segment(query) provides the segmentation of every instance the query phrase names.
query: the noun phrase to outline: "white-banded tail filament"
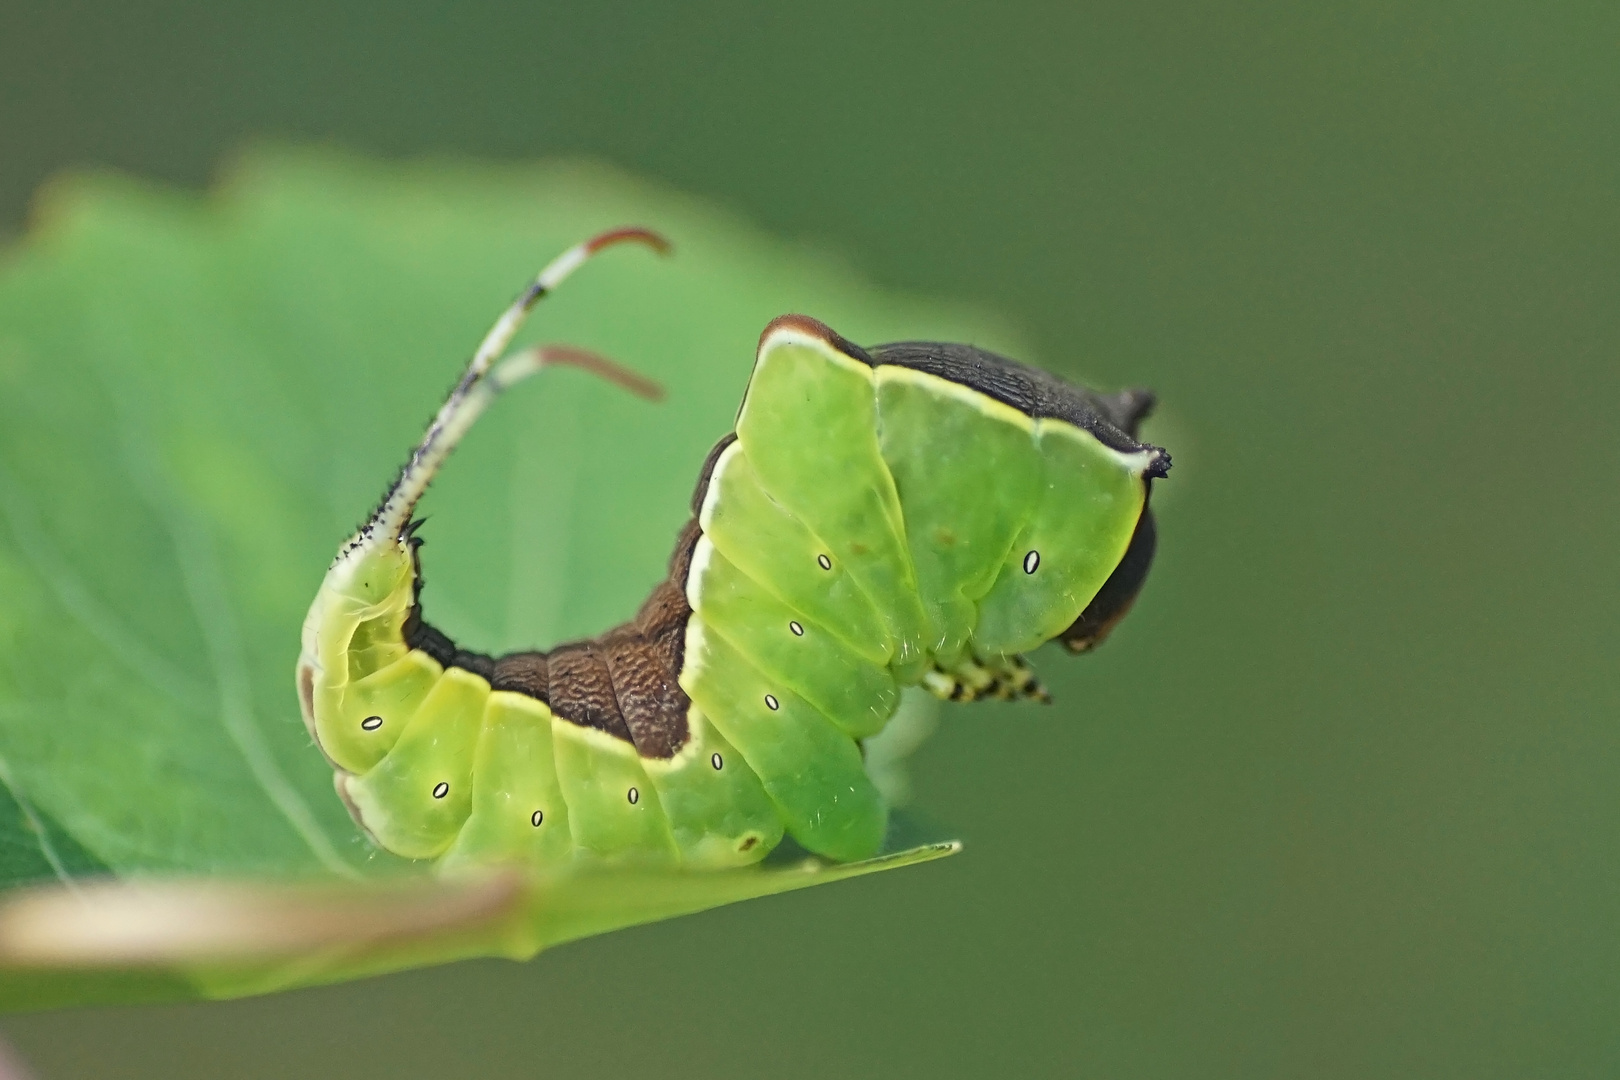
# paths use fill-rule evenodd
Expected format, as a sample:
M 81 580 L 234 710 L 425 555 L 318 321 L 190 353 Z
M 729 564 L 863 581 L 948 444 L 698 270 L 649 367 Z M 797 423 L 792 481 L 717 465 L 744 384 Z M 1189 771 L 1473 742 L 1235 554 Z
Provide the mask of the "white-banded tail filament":
M 549 365 L 567 365 L 582 368 L 641 396 L 658 401 L 663 389 L 655 382 L 592 352 L 565 345 L 549 345 L 522 350 L 497 363 L 535 305 L 594 255 L 607 247 L 626 242 L 640 243 L 666 254 L 670 244 L 658 234 L 643 228 L 621 228 L 601 233 L 554 258 L 498 319 L 482 340 L 464 373 L 436 415 L 379 508 L 357 538 L 356 546 L 396 542 L 405 532 L 416 505 L 435 473 L 478 417 L 502 391 Z

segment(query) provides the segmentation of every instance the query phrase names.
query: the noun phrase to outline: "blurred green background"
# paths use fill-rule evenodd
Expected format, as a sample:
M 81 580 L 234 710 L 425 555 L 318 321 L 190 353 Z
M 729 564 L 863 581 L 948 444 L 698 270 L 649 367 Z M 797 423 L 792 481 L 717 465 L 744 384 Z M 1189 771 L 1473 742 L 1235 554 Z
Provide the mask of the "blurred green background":
M 956 709 L 916 764 L 920 806 L 967 838 L 968 852 L 942 865 L 738 907 L 569 946 L 525 966 L 485 962 L 227 1005 L 88 1010 L 9 1018 L 1 1026 L 44 1077 L 748 1076 L 1471 1077 L 1613 1075 L 1620 1062 L 1620 734 L 1616 727 L 1614 442 L 1602 435 L 1620 383 L 1620 10 L 1609 4 L 850 4 L 764 10 L 747 4 L 173 5 L 8 2 L 0 10 L 0 223 L 20 232 L 31 191 L 61 168 L 108 164 L 199 187 L 222 158 L 253 137 L 312 139 L 384 155 L 593 156 L 721 202 L 780 234 L 835 252 L 874 282 L 999 310 L 1050 364 L 1105 385 L 1152 384 L 1165 404 L 1152 435 L 1176 453 L 1176 472 L 1160 489 L 1161 556 L 1139 609 L 1095 658 L 1038 657 L 1061 707 Z

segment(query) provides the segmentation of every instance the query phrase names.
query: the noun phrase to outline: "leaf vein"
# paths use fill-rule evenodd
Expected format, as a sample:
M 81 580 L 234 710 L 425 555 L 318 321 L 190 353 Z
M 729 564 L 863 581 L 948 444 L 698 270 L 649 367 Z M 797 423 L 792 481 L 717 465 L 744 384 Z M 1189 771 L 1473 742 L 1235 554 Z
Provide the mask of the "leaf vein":
M 4 520 L 26 564 L 46 586 L 66 612 L 110 652 L 111 656 L 155 689 L 193 712 L 204 713 L 209 709 L 207 690 L 169 661 L 151 649 L 93 594 L 91 590 L 56 553 L 35 511 L 5 467 L 0 464 L 0 519 Z
M 57 852 L 44 823 L 30 801 L 17 784 L 7 759 L 0 755 L 0 785 L 4 787 L 22 811 L 35 838 L 41 854 L 60 882 L 70 891 L 77 894 L 79 890 L 76 882 L 68 872 Z
M 221 725 L 262 791 L 321 864 L 334 873 L 353 879 L 361 876 L 340 854 L 309 808 L 274 759 L 257 722 L 251 702 L 251 684 L 243 649 L 212 542 L 202 525 L 167 493 L 155 457 L 126 413 L 122 427 L 125 466 L 139 495 L 163 523 L 176 555 L 188 604 L 202 634 L 217 690 Z

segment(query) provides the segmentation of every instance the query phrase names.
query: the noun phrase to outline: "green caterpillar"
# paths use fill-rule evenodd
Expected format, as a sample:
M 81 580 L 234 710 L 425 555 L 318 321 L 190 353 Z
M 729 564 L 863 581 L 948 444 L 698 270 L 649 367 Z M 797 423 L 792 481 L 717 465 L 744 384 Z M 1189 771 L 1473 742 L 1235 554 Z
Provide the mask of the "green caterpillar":
M 516 860 L 547 868 L 588 856 L 715 868 L 756 863 L 787 835 L 808 851 L 833 860 L 860 860 L 881 848 L 889 810 L 867 771 L 862 746 L 894 716 L 904 688 L 919 685 L 943 698 L 1045 697 L 1021 654 L 1053 638 L 1078 653 L 1097 644 L 1134 601 L 1156 543 L 1148 499 L 1152 479 L 1167 475 L 1169 456 L 1134 437 L 1154 398 L 1142 390 L 1101 396 L 972 346 L 908 342 L 863 350 L 806 316 L 782 316 L 765 328 L 735 429 L 707 457 L 669 571 L 633 619 L 595 639 L 495 658 L 463 650 L 422 619 L 414 508 L 435 470 L 498 393 L 549 364 L 576 364 L 650 396 L 657 387 L 597 356 L 561 346 L 522 350 L 496 363 L 532 306 L 596 251 L 625 240 L 666 248 L 656 234 L 632 228 L 600 235 L 557 258 L 496 323 L 373 517 L 339 550 L 304 623 L 296 683 L 304 717 L 355 819 L 386 850 L 451 866 Z

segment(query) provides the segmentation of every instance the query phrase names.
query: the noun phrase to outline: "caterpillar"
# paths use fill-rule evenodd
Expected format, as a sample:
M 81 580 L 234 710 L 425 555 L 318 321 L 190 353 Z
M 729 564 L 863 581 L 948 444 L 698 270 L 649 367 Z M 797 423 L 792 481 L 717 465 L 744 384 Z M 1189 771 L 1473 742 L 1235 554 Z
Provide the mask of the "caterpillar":
M 751 865 L 789 837 L 810 854 L 846 862 L 880 850 L 890 809 L 866 770 L 862 743 L 883 730 L 909 686 L 955 700 L 1047 697 L 1023 654 L 1054 638 L 1075 653 L 1094 648 L 1132 605 L 1151 563 L 1157 535 L 1148 506 L 1151 482 L 1168 474 L 1169 455 L 1135 437 L 1155 398 L 1143 389 L 1102 395 L 970 345 L 905 342 L 862 349 L 810 317 L 786 314 L 765 327 L 735 425 L 705 460 L 668 571 L 632 620 L 593 639 L 495 657 L 465 650 L 424 620 L 416 504 L 439 466 L 494 398 L 522 379 L 559 363 L 581 367 L 649 397 L 657 385 L 585 350 L 551 345 L 505 353 L 528 311 L 599 250 L 627 241 L 666 251 L 662 238 L 641 228 L 601 233 L 554 259 L 493 326 L 372 517 L 338 551 L 304 621 L 295 682 L 306 726 L 334 768 L 336 789 L 361 827 L 381 848 L 448 868 L 511 860 L 546 869 L 584 858 L 647 860 L 697 869 Z

